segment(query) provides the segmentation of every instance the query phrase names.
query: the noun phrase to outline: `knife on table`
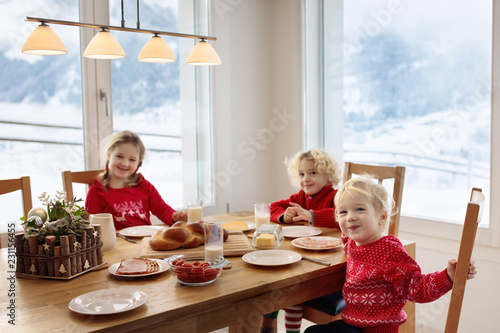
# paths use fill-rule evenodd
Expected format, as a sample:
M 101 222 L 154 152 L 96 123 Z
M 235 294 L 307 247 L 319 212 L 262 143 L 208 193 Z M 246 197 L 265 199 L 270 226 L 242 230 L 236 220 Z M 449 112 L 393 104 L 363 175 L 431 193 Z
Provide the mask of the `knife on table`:
M 314 262 L 329 266 L 331 265 L 331 263 L 323 260 L 313 258 L 302 256 L 302 260 L 303 259 Z
M 134 243 L 138 243 L 138 241 L 133 239 L 128 238 L 118 233 L 116 233 L 116 237 L 117 236 L 127 241 Z

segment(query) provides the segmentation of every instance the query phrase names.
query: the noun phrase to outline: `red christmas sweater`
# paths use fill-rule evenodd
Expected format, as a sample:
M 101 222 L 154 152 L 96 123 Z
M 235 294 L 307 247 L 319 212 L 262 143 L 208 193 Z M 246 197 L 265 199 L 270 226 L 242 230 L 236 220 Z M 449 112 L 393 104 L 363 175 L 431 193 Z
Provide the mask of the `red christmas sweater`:
M 446 269 L 442 271 L 424 275 L 416 262 L 406 251 L 401 243 L 396 237 L 390 235 L 384 237 L 377 241 L 363 246 L 357 246 L 352 239 L 344 237 L 347 260 L 346 279 L 343 289 L 343 295 L 347 305 L 342 312 L 342 319 L 348 324 L 363 328 L 363 332 L 397 332 L 397 327 L 405 322 L 407 318 L 403 308 L 407 300 L 419 303 L 424 303 L 434 301 L 451 290 L 452 285 L 447 276 Z
M 90 187 L 86 197 L 85 206 L 86 211 L 90 214 L 105 213 L 112 213 L 114 220 L 115 228 L 119 230 L 127 227 L 145 225 L 151 225 L 150 216 L 150 212 L 166 224 L 173 225 L 172 215 L 175 211 L 162 198 L 154 186 L 142 176 L 137 186 L 117 189 L 113 188 L 105 189 L 100 182 L 96 179 L 93 185 Z
M 270 207 L 271 217 L 271 221 L 278 222 L 281 215 L 283 215 L 292 202 L 299 204 L 303 208 L 309 210 L 313 210 L 314 220 L 314 226 L 334 228 L 339 228 L 338 222 L 336 221 L 334 216 L 335 208 L 333 200 L 338 190 L 333 188 L 331 184 L 326 184 L 319 192 L 313 196 L 307 196 L 303 190 L 291 195 L 289 199 L 280 200 L 272 203 Z

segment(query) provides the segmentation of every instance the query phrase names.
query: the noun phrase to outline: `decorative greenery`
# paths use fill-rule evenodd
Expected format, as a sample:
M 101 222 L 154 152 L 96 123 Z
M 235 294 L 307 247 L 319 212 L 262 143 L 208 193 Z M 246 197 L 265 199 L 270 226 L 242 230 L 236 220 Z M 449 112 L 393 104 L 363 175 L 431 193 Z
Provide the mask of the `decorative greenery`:
M 50 235 L 56 236 L 56 241 L 58 244 L 60 236 L 74 234 L 79 242 L 81 239 L 81 232 L 90 224 L 87 213 L 83 207 L 76 205 L 76 203 L 84 200 L 74 198 L 69 202 L 65 202 L 65 193 L 57 190 L 55 198 L 51 199 L 49 195 L 45 192 L 39 197 L 40 201 L 47 206 L 48 221 L 43 221 L 41 217 L 36 215 L 28 217 L 21 217 L 23 227 L 24 227 L 26 236 L 37 234 L 39 235 L 39 241 L 43 242 L 45 238 Z

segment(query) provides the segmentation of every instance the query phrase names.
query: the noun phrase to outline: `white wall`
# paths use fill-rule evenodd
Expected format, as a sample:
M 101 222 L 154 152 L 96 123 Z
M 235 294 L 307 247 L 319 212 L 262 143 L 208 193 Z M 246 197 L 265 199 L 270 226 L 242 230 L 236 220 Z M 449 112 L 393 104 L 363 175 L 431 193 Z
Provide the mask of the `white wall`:
M 459 327 L 459 332 L 498 332 L 498 309 L 500 309 L 500 285 L 497 280 L 500 275 L 500 249 L 480 245 L 476 243 L 473 254 L 473 258 L 478 268 L 478 273 L 473 280 L 468 281 L 466 288 Z M 460 242 L 454 242 L 440 238 L 430 231 L 428 236 L 405 232 L 400 232 L 400 238 L 415 240 L 417 245 L 417 260 L 421 266 L 423 274 L 444 269 L 448 260 L 457 257 Z M 443 332 L 445 325 L 449 303 L 450 293 L 435 302 L 424 304 L 417 304 L 416 310 L 417 322 L 416 333 L 432 333 Z M 402 227 L 405 223 L 404 216 L 401 221 Z
M 300 0 L 217 0 L 214 9 L 214 29 L 211 33 L 219 38 L 214 44 L 224 64 L 214 70 L 215 157 L 219 188 L 218 202 L 228 203 L 231 211 L 253 209 L 253 203 L 265 201 L 270 202 L 287 197 L 296 190 L 290 185 L 283 162 L 286 157 L 290 157 L 302 148 L 301 113 L 302 96 L 301 85 L 301 55 Z M 500 288 L 497 282 L 500 271 L 500 249 L 476 246 L 474 257 L 477 263 L 479 272 L 476 278 L 468 283 L 462 312 L 459 332 L 492 332 L 497 330 Z M 407 232 L 400 234 L 402 238 L 415 240 L 417 244 L 417 259 L 424 273 L 444 269 L 448 259 L 456 257 L 459 243 Z M 417 305 L 417 332 L 427 333 L 443 332 L 449 300 L 448 296 L 435 302 Z M 291 114 L 295 118 L 289 119 L 282 130 L 272 131 L 277 112 Z M 269 134 L 263 146 L 253 150 L 250 138 L 255 137 L 260 133 Z M 405 222 L 403 217 L 401 223 L 402 229 Z M 428 235 L 434 235 L 430 229 Z
M 229 203 L 229 210 L 252 210 L 255 202 L 270 202 L 287 197 L 296 190 L 290 185 L 283 162 L 286 156 L 290 157 L 301 149 L 301 131 L 300 24 L 300 1 L 296 0 L 271 1 L 267 0 L 215 1 L 213 35 L 217 36 L 217 40 L 214 44 L 222 60 L 223 64 L 214 70 L 214 106 L 215 129 L 216 181 L 218 188 L 218 205 Z

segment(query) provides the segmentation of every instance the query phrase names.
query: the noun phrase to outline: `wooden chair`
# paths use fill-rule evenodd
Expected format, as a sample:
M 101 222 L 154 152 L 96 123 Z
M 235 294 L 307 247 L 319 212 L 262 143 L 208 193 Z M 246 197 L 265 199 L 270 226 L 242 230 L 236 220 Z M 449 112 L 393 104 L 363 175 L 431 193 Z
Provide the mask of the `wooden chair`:
M 26 176 L 21 178 L 0 180 L 0 195 L 1 195 L 21 190 L 22 198 L 22 204 L 23 208 L 24 216 L 27 217 L 29 212 L 32 208 L 33 204 L 32 201 L 31 188 L 30 177 Z M 7 233 L 2 233 L 0 236 L 0 248 L 4 247 L 6 243 L 7 237 Z
M 468 273 L 468 269 L 472 254 L 478 225 L 481 220 L 485 197 L 481 189 L 473 188 L 470 201 L 467 206 L 457 262 L 453 286 L 450 301 L 445 329 L 444 333 L 452 333 L 457 332 L 459 323 L 460 316 Z
M 396 214 L 392 218 L 389 227 L 388 234 L 398 236 L 400 217 L 402 198 L 405 173 L 405 167 L 401 166 L 397 166 L 393 167 L 391 166 L 371 165 L 346 162 L 344 170 L 343 181 L 344 183 L 352 178 L 353 174 L 357 175 L 368 174 L 377 179 L 380 184 L 382 184 L 384 180 L 392 179 L 394 180 L 393 191 L 393 199 L 395 204 Z
M 405 172 L 405 167 L 401 166 L 388 166 L 359 164 L 350 162 L 346 162 L 344 167 L 343 182 L 345 183 L 355 175 L 362 175 L 367 174 L 377 179 L 380 184 L 385 180 L 394 179 L 393 190 L 393 198 L 395 205 L 395 213 L 392 217 L 389 225 L 388 234 L 398 236 L 401 207 Z M 340 318 L 340 314 L 345 306 L 345 302 L 340 291 L 335 293 L 316 299 L 304 303 L 303 318 L 318 324 L 325 324 Z M 407 306 L 414 306 L 412 303 Z
M 63 188 L 66 194 L 66 200 L 69 201 L 73 199 L 74 197 L 73 187 L 73 183 L 87 184 L 89 186 L 93 184 L 96 176 L 104 170 L 89 170 L 87 171 L 77 171 L 79 172 L 66 171 L 62 172 Z
M 32 205 L 31 185 L 29 176 L 13 179 L 0 180 L 0 195 L 6 194 L 14 191 L 21 190 L 22 194 L 22 199 L 24 215 L 27 217 L 29 212 L 32 208 L 33 204 Z

